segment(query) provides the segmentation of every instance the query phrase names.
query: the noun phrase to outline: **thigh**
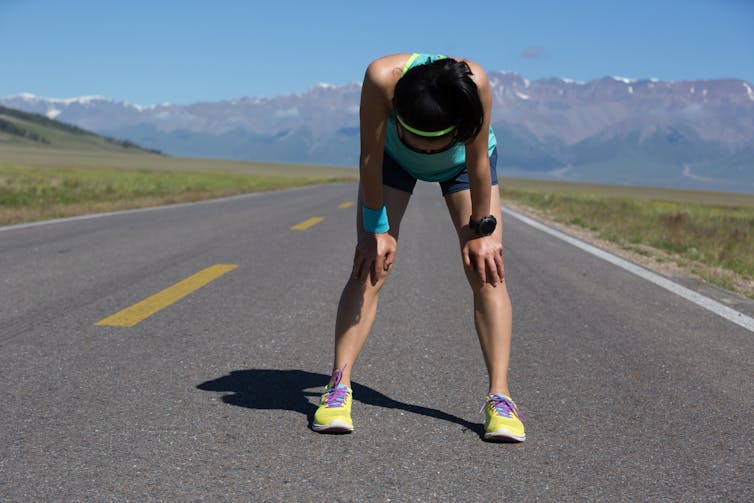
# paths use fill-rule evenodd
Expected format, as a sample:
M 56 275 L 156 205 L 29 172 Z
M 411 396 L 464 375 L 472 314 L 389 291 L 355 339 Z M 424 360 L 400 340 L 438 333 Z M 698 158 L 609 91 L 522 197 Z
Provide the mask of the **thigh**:
M 400 225 L 411 196 L 411 192 L 406 192 L 383 184 L 383 202 L 386 207 L 390 229 L 388 232 L 397 240 L 399 236 Z M 365 231 L 363 227 L 362 213 L 363 197 L 361 187 L 359 187 L 357 217 L 357 239 L 361 239 Z

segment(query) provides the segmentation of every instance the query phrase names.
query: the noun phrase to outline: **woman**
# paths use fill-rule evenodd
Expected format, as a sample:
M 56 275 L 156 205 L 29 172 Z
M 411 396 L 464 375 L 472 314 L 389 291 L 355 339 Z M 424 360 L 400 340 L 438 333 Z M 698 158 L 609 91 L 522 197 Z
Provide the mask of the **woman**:
M 467 278 L 473 292 L 475 324 L 489 376 L 489 390 L 485 403 L 485 440 L 524 441 L 523 417 L 510 397 L 507 380 L 511 333 L 511 308 L 504 277 L 500 200 L 496 172 L 496 140 L 490 124 L 492 98 L 489 83 L 483 69 L 471 61 L 424 54 L 395 54 L 377 59 L 368 66 L 363 83 L 360 110 L 361 149 L 357 244 L 352 273 L 340 297 L 335 333 L 335 352 L 333 372 L 314 417 L 312 428 L 320 432 L 349 432 L 353 430 L 351 415 L 351 372 L 375 320 L 379 291 L 388 276 L 395 258 L 400 224 L 417 179 L 439 182 L 458 235 Z

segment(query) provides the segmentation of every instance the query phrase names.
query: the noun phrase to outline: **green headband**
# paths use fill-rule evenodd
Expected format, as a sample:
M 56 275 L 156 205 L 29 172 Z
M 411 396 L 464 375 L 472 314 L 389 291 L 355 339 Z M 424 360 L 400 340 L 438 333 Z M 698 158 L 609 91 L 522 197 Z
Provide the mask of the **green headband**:
M 404 122 L 400 116 L 396 115 L 397 119 L 401 125 L 403 127 L 410 132 L 418 136 L 427 137 L 437 137 L 442 136 L 449 133 L 457 127 L 454 125 L 439 131 L 429 132 L 416 129 L 410 126 Z

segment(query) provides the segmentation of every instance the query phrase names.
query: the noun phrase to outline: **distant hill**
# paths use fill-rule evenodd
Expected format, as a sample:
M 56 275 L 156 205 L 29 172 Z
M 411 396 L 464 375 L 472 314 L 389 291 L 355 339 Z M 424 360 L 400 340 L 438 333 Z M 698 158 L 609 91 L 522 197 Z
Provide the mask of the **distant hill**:
M 96 134 L 76 126 L 61 122 L 40 114 L 26 112 L 6 107 L 0 106 L 0 147 L 4 145 L 45 147 L 83 151 L 136 152 L 162 154 L 159 150 L 146 149 L 129 140 L 120 140 Z
M 499 143 L 498 168 L 503 176 L 730 191 L 754 192 L 754 85 L 739 79 L 727 79 L 665 82 L 652 79 L 635 80 L 619 77 L 605 77 L 584 83 L 558 78 L 529 81 L 516 73 L 488 71 L 493 98 L 492 122 Z M 174 155 L 247 160 L 356 166 L 358 161 L 360 83 L 339 86 L 319 83 L 304 93 L 267 98 L 244 97 L 230 100 L 182 105 L 166 104 L 143 106 L 92 96 L 64 99 L 43 98 L 26 93 L 0 99 L 0 104 L 53 117 L 113 137 L 121 138 Z

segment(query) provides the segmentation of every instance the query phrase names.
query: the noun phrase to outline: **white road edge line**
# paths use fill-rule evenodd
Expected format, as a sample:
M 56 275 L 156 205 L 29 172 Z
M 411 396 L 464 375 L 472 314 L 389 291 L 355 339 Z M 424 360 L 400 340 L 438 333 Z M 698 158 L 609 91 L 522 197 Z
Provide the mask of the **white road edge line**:
M 502 207 L 503 212 L 535 228 L 564 241 L 578 248 L 632 273 L 686 299 L 754 333 L 754 319 L 744 314 L 707 297 L 669 280 L 659 275 L 612 254 L 545 225 L 537 221 L 512 210 Z

